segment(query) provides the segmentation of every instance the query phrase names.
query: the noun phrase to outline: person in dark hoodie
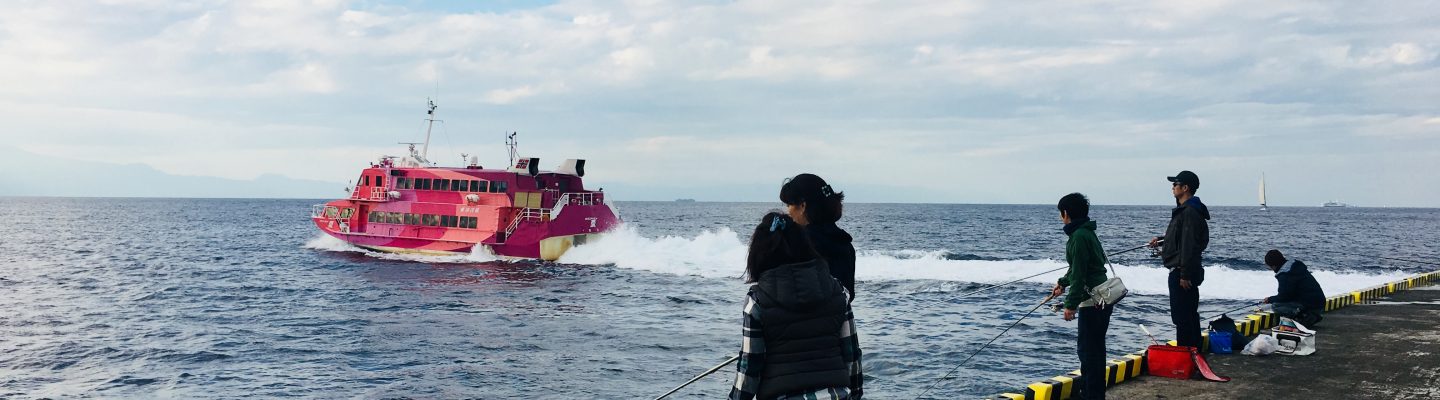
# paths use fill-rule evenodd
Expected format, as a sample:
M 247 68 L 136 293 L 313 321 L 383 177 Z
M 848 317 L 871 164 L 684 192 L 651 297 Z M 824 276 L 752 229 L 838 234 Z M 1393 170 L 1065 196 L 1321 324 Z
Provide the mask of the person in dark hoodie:
M 855 250 L 852 244 L 853 237 L 835 224 L 842 217 L 844 193 L 836 191 L 821 178 L 813 174 L 802 173 L 786 181 L 782 187 L 779 195 L 780 199 L 786 206 L 788 215 L 796 222 L 804 227 L 819 255 L 828 263 L 831 273 L 847 290 L 852 301 L 855 294 Z
M 1059 280 L 1052 290 L 1052 295 L 1058 297 L 1069 287 L 1069 293 L 1063 300 L 1064 311 L 1063 319 L 1071 322 L 1079 314 L 1077 348 L 1081 364 L 1081 375 L 1085 378 L 1080 386 L 1077 399 L 1086 400 L 1101 400 L 1105 399 L 1106 378 L 1106 361 L 1105 338 L 1113 311 L 1113 305 L 1098 305 L 1091 301 L 1090 289 L 1105 282 L 1108 278 L 1106 272 L 1106 256 L 1096 233 L 1096 223 L 1088 217 L 1089 201 L 1082 193 L 1072 193 L 1061 198 L 1057 205 L 1064 232 L 1069 238 L 1066 244 L 1066 260 L 1069 265 L 1068 273 Z
M 1177 201 L 1164 236 L 1151 239 L 1150 247 L 1159 247 L 1164 266 L 1170 270 L 1168 280 L 1172 323 L 1176 325 L 1177 345 L 1200 348 L 1202 344 L 1200 317 L 1198 311 L 1199 289 L 1205 278 L 1200 256 L 1208 245 L 1209 230 L 1207 220 L 1211 219 L 1208 209 L 1195 194 L 1200 184 L 1198 176 L 1190 171 L 1182 171 L 1176 175 L 1167 178 L 1172 184 L 1172 194 Z
M 805 230 L 789 217 L 778 212 L 771 212 L 764 217 L 752 235 L 746 267 L 747 283 L 752 283 L 744 308 L 742 349 L 739 356 L 737 377 L 729 395 L 730 400 L 772 399 L 861 399 L 863 383 L 860 347 L 846 291 L 830 273 L 825 262 L 814 250 Z
M 1271 249 L 1265 256 L 1265 262 L 1275 274 L 1278 285 L 1277 295 L 1264 298 L 1261 303 L 1272 304 L 1276 314 L 1293 319 L 1308 327 L 1321 321 L 1325 303 L 1325 296 L 1322 289 L 1305 264 L 1298 260 L 1287 260 L 1280 251 Z

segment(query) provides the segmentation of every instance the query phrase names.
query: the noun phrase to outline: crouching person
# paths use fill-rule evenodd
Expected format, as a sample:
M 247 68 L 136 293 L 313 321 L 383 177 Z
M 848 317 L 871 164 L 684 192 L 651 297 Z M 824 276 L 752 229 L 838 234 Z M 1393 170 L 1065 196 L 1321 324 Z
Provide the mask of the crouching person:
M 1279 250 L 1269 250 L 1265 256 L 1265 262 L 1274 273 L 1278 284 L 1278 294 L 1262 299 L 1262 303 L 1272 304 L 1276 315 L 1290 318 L 1308 327 L 1321 321 L 1325 303 L 1325 296 L 1322 289 L 1305 264 L 1297 260 L 1287 260 Z
M 728 399 L 860 399 L 862 394 L 861 354 L 846 290 L 830 273 L 826 264 L 814 250 L 804 228 L 784 214 L 773 212 L 766 215 L 754 231 L 747 259 L 747 283 L 753 283 L 744 306 L 742 349 L 739 356 L 737 377 Z

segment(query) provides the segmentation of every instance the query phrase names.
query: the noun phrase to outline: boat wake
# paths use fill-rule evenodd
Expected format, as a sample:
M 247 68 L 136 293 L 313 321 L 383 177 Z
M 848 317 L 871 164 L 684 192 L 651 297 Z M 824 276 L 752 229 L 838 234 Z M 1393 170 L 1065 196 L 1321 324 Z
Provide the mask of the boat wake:
M 668 274 L 739 280 L 744 270 L 747 247 L 738 234 L 727 228 L 703 231 L 693 237 L 665 236 L 657 238 L 644 237 L 631 227 L 623 226 L 585 245 L 571 249 L 557 261 L 571 264 L 612 265 L 618 268 Z M 1014 260 L 989 260 L 955 259 L 950 251 L 899 250 L 861 250 L 857 256 L 857 282 L 902 281 L 933 281 L 993 284 L 1006 282 L 1064 267 L 1064 262 L 1052 259 Z M 1224 299 L 1257 299 L 1275 293 L 1276 283 L 1271 272 L 1230 268 L 1224 264 L 1208 265 L 1201 297 Z M 1397 280 L 1409 274 L 1398 269 L 1367 272 L 1335 271 L 1314 271 L 1315 276 L 1327 294 L 1332 295 Z M 1157 266 L 1115 264 L 1116 271 L 1134 293 L 1146 295 L 1166 295 L 1168 291 L 1168 271 Z M 1025 282 L 1047 285 L 1053 284 L 1065 271 L 1061 270 L 1026 279 Z M 940 291 L 961 291 L 975 289 L 965 285 L 934 285 Z
M 369 250 L 347 243 L 337 238 L 325 234 L 321 234 L 306 243 L 303 248 L 334 252 L 351 252 L 363 254 L 370 257 L 387 260 L 430 263 L 470 263 L 504 261 L 501 257 L 495 255 L 482 246 L 477 246 L 467 255 L 444 256 L 430 255 L 388 253 Z

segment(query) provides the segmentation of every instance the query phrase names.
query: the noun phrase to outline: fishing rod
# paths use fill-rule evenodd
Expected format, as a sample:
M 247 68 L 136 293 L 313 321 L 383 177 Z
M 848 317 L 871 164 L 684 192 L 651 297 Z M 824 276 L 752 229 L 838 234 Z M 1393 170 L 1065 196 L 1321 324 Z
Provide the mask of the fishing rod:
M 918 400 L 943 381 L 949 378 L 951 375 L 995 341 L 1036 311 L 1056 297 L 1054 294 L 1048 296 L 1041 302 L 1031 309 L 1021 317 L 971 354 L 964 360 L 953 368 L 938 380 L 933 383 L 918 395 L 914 398 Z
M 1262 302 L 1254 302 L 1210 316 L 1199 320 L 1202 322 L 1209 321 L 1228 314 L 1229 313 L 1242 310 L 1251 307 L 1257 307 L 1257 309 L 1265 303 Z M 1145 334 L 1149 335 L 1149 331 L 1147 329 Z M 1152 342 L 1155 336 L 1151 335 Z M 1172 331 L 1166 330 L 1168 331 L 1162 331 L 1168 333 Z M 1263 311 L 1263 309 L 1259 309 L 1258 311 Z M 1144 330 L 1143 323 L 1142 325 L 1141 325 Z
M 1003 283 L 990 285 L 979 289 L 957 295 L 956 297 L 965 297 L 1000 287 L 1020 282 L 1034 277 L 1069 268 L 1069 265 L 1050 270 L 1049 270 L 1025 277 Z M 1108 258 L 1135 251 L 1146 247 L 1149 245 L 1147 244 L 1114 253 L 1108 254 L 1105 257 Z
M 738 360 L 739 356 L 733 356 L 724 362 L 691 379 L 683 384 L 655 398 L 654 400 L 661 400 L 695 382 L 717 371 L 735 361 Z

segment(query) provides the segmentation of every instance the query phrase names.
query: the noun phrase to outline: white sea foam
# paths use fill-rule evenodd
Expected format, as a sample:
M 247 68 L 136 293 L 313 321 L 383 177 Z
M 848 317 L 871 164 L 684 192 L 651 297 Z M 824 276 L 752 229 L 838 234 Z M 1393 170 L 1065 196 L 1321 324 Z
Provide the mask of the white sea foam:
M 374 258 L 390 260 L 432 263 L 470 263 L 500 261 L 501 259 L 484 246 L 474 246 L 470 254 L 464 255 L 444 256 L 412 254 L 402 254 L 379 252 L 369 250 L 350 244 L 332 236 L 321 234 L 306 243 L 304 248 L 336 252 L 352 252 L 361 253 Z
M 680 275 L 689 275 L 723 279 L 735 279 L 742 275 L 747 250 L 739 235 L 726 228 L 704 231 L 693 237 L 666 236 L 658 238 L 643 237 L 627 225 L 568 252 L 558 261 L 576 264 L 612 264 L 619 268 Z M 1031 260 L 950 260 L 945 257 L 946 251 L 887 250 L 883 251 L 861 251 L 857 258 L 857 280 L 863 282 L 903 280 L 935 280 L 990 284 L 1006 282 L 1065 266 L 1064 262 L 1051 259 Z M 1203 298 L 1255 299 L 1274 294 L 1277 284 L 1269 271 L 1235 270 L 1220 264 L 1206 267 L 1206 279 L 1201 290 Z M 1313 273 L 1327 294 L 1331 295 L 1401 279 L 1407 274 L 1396 269 L 1370 273 L 1317 271 Z M 1131 290 L 1139 294 L 1165 295 L 1168 291 L 1166 270 L 1153 266 L 1133 266 L 1116 264 L 1115 268 Z M 1064 271 L 1056 271 L 1030 278 L 1025 281 L 1049 285 L 1062 275 Z
M 736 278 L 743 272 L 747 249 L 736 233 L 727 228 L 705 231 L 692 238 L 669 236 L 654 238 L 643 237 L 627 224 L 584 245 L 570 249 L 558 261 L 563 263 L 582 264 L 612 264 L 621 268 L 682 275 L 694 275 L 718 278 Z

